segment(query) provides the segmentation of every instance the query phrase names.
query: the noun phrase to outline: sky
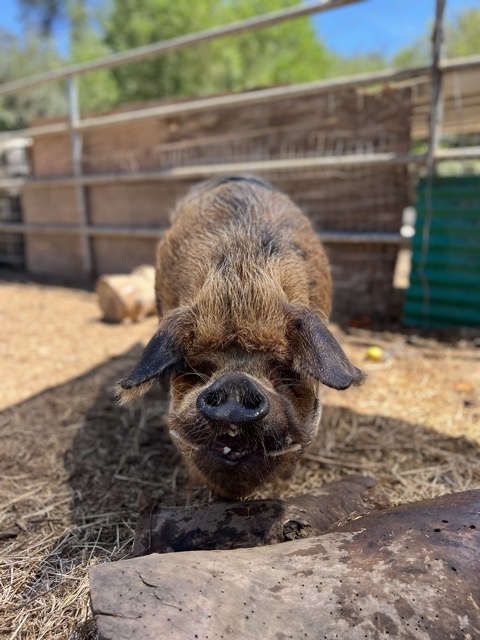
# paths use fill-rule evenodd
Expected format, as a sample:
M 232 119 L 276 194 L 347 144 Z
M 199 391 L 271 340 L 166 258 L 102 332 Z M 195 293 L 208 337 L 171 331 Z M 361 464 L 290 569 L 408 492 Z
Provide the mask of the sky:
M 429 31 L 435 15 L 435 0 L 367 0 L 319 14 L 313 18 L 317 33 L 326 44 L 337 53 L 348 56 L 370 53 L 383 53 L 388 59 L 400 49 L 412 43 L 419 37 Z M 451 19 L 462 10 L 468 8 L 480 8 L 480 0 L 446 0 L 446 20 Z
M 435 0 L 365 0 L 355 4 L 324 12 L 313 17 L 316 32 L 329 48 L 342 55 L 351 56 L 358 54 L 380 53 L 389 58 L 401 48 L 410 44 L 428 30 L 434 16 Z M 0 0 L 0 26 L 16 33 L 21 31 L 18 4 L 17 0 Z M 480 8 L 480 0 L 446 0 L 446 16 L 449 20 L 464 8 Z M 67 47 L 66 28 L 58 27 L 55 35 L 59 51 L 65 54 Z

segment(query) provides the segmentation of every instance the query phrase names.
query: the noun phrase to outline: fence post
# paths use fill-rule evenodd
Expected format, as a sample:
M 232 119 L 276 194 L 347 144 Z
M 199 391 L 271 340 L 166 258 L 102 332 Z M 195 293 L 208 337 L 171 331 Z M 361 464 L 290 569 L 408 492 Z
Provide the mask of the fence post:
M 78 93 L 77 78 L 73 74 L 67 77 L 67 87 L 69 111 L 69 122 L 72 158 L 73 176 L 78 179 L 82 174 L 82 135 L 76 127 L 80 119 L 80 113 Z M 93 267 L 91 246 L 91 242 L 86 230 L 88 223 L 88 216 L 85 186 L 80 183 L 76 183 L 74 188 L 80 229 L 79 235 L 83 264 L 83 272 L 90 278 L 93 274 Z
M 435 158 L 441 134 L 441 128 L 443 111 L 442 88 L 442 72 L 440 64 L 441 55 L 444 36 L 443 31 L 443 21 L 445 5 L 445 0 L 436 0 L 436 11 L 434 27 L 432 38 L 432 90 L 429 129 L 429 143 L 426 162 L 428 175 L 433 175 L 435 168 Z
M 430 235 L 433 213 L 432 194 L 433 182 L 436 166 L 436 156 L 441 135 L 441 125 L 443 109 L 442 90 L 442 71 L 440 67 L 443 39 L 443 19 L 446 0 L 436 0 L 436 11 L 434 27 L 432 35 L 432 65 L 431 100 L 428 147 L 426 162 L 427 175 L 424 199 L 425 203 L 425 211 L 422 232 L 422 244 L 417 269 L 417 274 L 421 284 L 423 297 L 422 305 L 424 321 L 428 324 L 430 311 L 430 284 L 426 270 L 430 239 Z

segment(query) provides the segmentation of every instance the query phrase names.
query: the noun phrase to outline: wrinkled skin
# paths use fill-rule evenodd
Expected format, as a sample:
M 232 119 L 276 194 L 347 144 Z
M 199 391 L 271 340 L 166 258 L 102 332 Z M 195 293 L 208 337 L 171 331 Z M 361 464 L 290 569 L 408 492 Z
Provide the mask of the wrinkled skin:
M 321 412 L 320 397 L 322 384 L 341 390 L 363 381 L 362 373 L 350 363 L 326 326 L 331 304 L 331 282 L 327 260 L 320 242 L 306 218 L 285 195 L 255 178 L 228 178 L 207 183 L 193 190 L 176 208 L 171 227 L 160 243 L 157 254 L 156 296 L 160 320 L 159 329 L 146 348 L 138 365 L 119 385 L 120 398 L 125 402 L 144 393 L 158 377 L 171 376 L 171 435 L 188 462 L 196 468 L 217 494 L 232 498 L 246 497 L 274 475 L 287 476 L 317 430 Z

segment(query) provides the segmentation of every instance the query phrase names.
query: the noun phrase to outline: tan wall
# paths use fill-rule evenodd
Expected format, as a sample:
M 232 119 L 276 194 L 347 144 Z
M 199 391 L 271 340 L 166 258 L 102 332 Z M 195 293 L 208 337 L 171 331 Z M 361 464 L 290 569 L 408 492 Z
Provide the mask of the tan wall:
M 169 216 L 179 198 L 189 189 L 193 182 L 151 183 L 117 184 L 88 187 L 87 192 L 91 223 L 95 225 L 138 225 L 156 228 L 168 226 Z
M 154 260 L 157 241 L 153 240 L 118 238 L 106 238 L 94 238 L 92 241 L 94 263 L 97 273 L 101 274 L 112 273 L 126 273 L 130 272 L 137 266 L 145 264 L 153 264 Z
M 29 272 L 33 274 L 52 276 L 63 281 L 75 282 L 84 280 L 81 244 L 79 239 L 69 236 L 26 234 L 25 239 L 25 247 L 26 267 Z

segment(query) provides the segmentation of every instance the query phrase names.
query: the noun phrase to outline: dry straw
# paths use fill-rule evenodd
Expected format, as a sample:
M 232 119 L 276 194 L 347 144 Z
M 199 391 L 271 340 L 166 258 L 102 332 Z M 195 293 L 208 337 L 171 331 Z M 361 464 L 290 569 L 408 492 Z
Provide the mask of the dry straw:
M 124 371 L 131 366 L 131 354 L 124 354 L 81 378 L 46 392 L 4 412 L 0 417 L 1 465 L 0 521 L 1 551 L 0 569 L 2 582 L 0 637 L 11 640 L 70 639 L 92 640 L 97 637 L 88 602 L 88 567 L 95 563 L 115 561 L 130 556 L 135 522 L 139 509 L 152 500 L 168 505 L 209 500 L 205 488 L 189 487 L 183 463 L 169 439 L 165 428 L 166 394 L 159 401 L 152 394 L 134 408 L 117 407 L 109 390 Z M 386 417 L 357 413 L 349 408 L 326 406 L 322 430 L 289 483 L 265 488 L 263 496 L 300 494 L 343 475 L 358 473 L 376 477 L 375 501 L 385 504 L 406 502 L 480 486 L 480 465 L 477 446 L 465 439 L 448 437 L 425 427 Z

